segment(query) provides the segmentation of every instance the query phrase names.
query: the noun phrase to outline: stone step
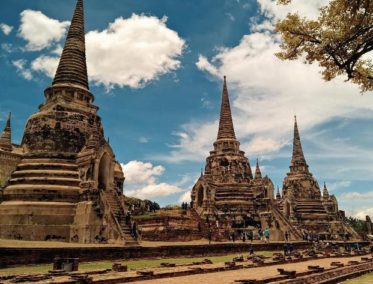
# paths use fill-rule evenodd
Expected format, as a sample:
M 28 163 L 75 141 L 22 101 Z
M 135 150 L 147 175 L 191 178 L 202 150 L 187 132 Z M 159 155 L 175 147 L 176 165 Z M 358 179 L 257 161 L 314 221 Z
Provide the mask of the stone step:
M 10 185 L 6 187 L 5 192 L 5 194 L 7 190 L 35 190 L 35 191 L 39 190 L 43 191 L 44 190 L 57 191 L 61 190 L 62 191 L 67 191 L 65 190 L 72 191 L 79 191 L 81 187 L 73 186 L 53 185 L 47 185 L 43 184 L 39 185 L 31 184 L 18 184 L 16 185 Z
M 55 170 L 78 170 L 78 166 L 76 164 L 66 163 L 25 163 L 21 161 L 21 163 L 17 165 L 17 170 L 40 170 L 44 169 Z
M 30 157 L 22 159 L 23 164 L 24 163 L 60 163 L 71 164 L 75 164 L 75 160 L 69 159 L 51 158 L 39 158 L 37 157 L 33 158 Z
M 51 177 L 60 177 L 75 178 L 79 179 L 79 173 L 76 171 L 49 170 L 45 169 L 46 170 L 22 170 L 16 171 L 12 173 L 12 177 L 42 177 L 46 176 Z
M 70 186 L 74 186 L 78 187 L 80 183 L 79 179 L 70 178 L 66 178 L 46 177 L 21 177 L 17 178 L 13 178 L 9 180 L 9 184 L 11 185 L 22 184 L 45 185 L 55 185 Z
M 247 196 L 239 195 L 235 195 L 237 196 L 215 196 L 215 200 L 248 200 L 251 199 Z

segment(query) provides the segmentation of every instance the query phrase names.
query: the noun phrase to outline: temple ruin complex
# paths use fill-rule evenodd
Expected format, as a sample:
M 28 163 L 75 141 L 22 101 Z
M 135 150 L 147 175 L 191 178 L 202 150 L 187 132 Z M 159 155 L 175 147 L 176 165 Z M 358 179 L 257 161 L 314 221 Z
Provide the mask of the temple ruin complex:
M 295 118 L 293 145 L 293 153 L 290 166 L 290 170 L 284 180 L 282 194 L 278 191 L 275 199 L 273 182 L 267 176 L 263 177 L 257 159 L 255 174 L 253 175 L 249 161 L 244 152 L 240 150 L 240 143 L 237 139 L 235 134 L 226 79 L 224 76 L 218 135 L 212 150 L 206 160 L 205 169 L 194 186 L 191 196 L 194 211 L 203 219 L 219 222 L 220 230 L 235 230 L 241 232 L 249 230 L 259 232 L 268 227 L 272 240 L 284 240 L 286 234 L 293 240 L 300 240 L 310 235 L 316 235 L 322 239 L 343 240 L 347 235 L 352 238 L 359 239 L 358 234 L 345 222 L 343 211 L 338 211 L 338 204 L 334 195 L 330 195 L 325 184 L 322 195 L 317 181 L 309 171 L 303 152 L 297 122 Z
M 93 104 L 94 96 L 89 89 L 86 62 L 83 0 L 78 0 L 55 77 L 52 84 L 44 91 L 45 101 L 27 121 L 21 145 L 12 145 L 11 139 L 10 116 L 0 140 L 0 183 L 4 186 L 0 208 L 0 238 L 41 241 L 51 240 L 86 243 L 115 242 L 130 244 L 134 243 L 123 217 L 125 211 L 123 189 L 124 176 L 120 165 L 116 160 L 112 149 L 105 137 L 100 117 L 97 115 L 98 107 Z

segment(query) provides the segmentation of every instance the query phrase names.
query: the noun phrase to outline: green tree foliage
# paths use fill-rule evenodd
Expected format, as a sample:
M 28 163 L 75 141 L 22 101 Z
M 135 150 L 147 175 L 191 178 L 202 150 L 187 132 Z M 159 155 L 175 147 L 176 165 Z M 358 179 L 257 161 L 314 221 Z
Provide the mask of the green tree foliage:
M 282 36 L 281 52 L 276 54 L 280 59 L 287 60 L 295 60 L 304 55 L 306 63 L 318 62 L 323 70 L 322 74 L 324 79 L 328 81 L 339 75 L 346 75 L 347 79 L 359 85 L 362 92 L 373 91 L 373 64 L 372 60 L 373 40 L 373 0 L 331 0 L 328 6 L 320 8 L 320 14 L 317 20 L 310 20 L 296 13 L 289 13 L 286 18 L 278 22 L 276 26 L 276 31 Z M 279 4 L 288 5 L 292 0 L 278 0 Z
M 357 218 L 351 217 L 351 216 L 347 218 L 347 222 L 352 226 L 354 230 L 362 236 L 366 236 L 367 232 L 367 227 L 366 222 Z

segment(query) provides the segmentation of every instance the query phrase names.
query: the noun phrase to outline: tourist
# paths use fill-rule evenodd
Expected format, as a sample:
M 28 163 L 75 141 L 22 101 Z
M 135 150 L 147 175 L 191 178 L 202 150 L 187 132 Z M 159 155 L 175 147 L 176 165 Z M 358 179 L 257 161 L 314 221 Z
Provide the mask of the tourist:
M 208 231 L 208 238 L 209 244 L 211 244 L 212 238 L 212 232 L 210 228 Z
M 262 240 L 262 231 L 260 227 L 258 230 L 259 239 Z
M 263 233 L 264 239 L 267 244 L 269 241 L 270 234 L 269 229 L 267 226 Z
M 253 241 L 253 232 L 251 229 L 248 233 L 248 238 L 252 244 Z
M 284 251 L 284 256 L 287 256 L 288 254 L 289 249 L 287 241 L 286 243 L 285 241 L 283 249 Z
M 137 240 L 138 236 L 137 231 L 137 223 L 134 221 L 132 225 L 132 235 L 135 240 Z
M 289 234 L 287 230 L 285 233 L 285 241 L 288 242 L 289 240 Z
M 254 249 L 252 244 L 251 243 L 249 250 L 249 255 L 253 255 L 254 253 Z

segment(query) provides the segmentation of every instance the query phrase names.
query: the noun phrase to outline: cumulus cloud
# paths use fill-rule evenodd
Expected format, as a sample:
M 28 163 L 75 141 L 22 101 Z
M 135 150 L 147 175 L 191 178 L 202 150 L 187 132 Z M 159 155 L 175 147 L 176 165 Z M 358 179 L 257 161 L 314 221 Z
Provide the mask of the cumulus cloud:
M 351 181 L 343 180 L 342 181 L 338 181 L 330 183 L 327 183 L 327 187 L 330 192 L 332 192 L 340 189 L 347 188 L 351 186 Z
M 165 168 L 159 165 L 155 167 L 153 164 L 140 161 L 131 161 L 126 164 L 122 164 L 123 171 L 126 178 L 125 189 L 125 195 L 142 199 L 149 199 L 162 197 L 167 196 L 173 194 L 182 192 L 183 190 L 177 186 L 166 183 L 161 183 L 157 180 L 165 173 Z
M 343 193 L 341 197 L 346 200 L 363 200 L 372 199 L 373 197 L 373 191 L 369 191 L 371 192 L 349 192 L 344 194 Z
M 359 211 L 354 214 L 355 217 L 361 219 L 361 220 L 365 220 L 366 218 L 366 216 L 368 216 L 372 217 L 373 215 L 373 207 L 369 208 L 365 208 Z
M 58 65 L 59 59 L 60 58 L 55 57 L 42 55 L 34 60 L 31 64 L 31 69 L 34 71 L 40 72 L 45 74 L 49 77 L 53 78 L 55 74 Z
M 21 59 L 17 60 L 12 61 L 12 65 L 16 68 L 17 72 L 24 78 L 27 80 L 31 80 L 33 77 L 31 71 L 26 67 L 27 65 L 27 60 Z
M 134 14 L 129 18 L 118 18 L 104 30 L 87 32 L 86 39 L 87 61 L 89 77 L 92 82 L 99 85 L 103 85 L 108 89 L 116 86 L 121 87 L 141 88 L 151 81 L 156 80 L 162 75 L 177 70 L 181 65 L 180 58 L 186 45 L 185 41 L 174 31 L 166 26 L 167 17 L 159 18 L 152 16 L 138 15 Z M 21 25 L 18 34 L 27 41 L 26 49 L 30 51 L 41 50 L 48 47 L 53 49 L 50 55 L 41 55 L 33 61 L 31 69 L 42 73 L 49 77 L 53 77 L 58 65 L 58 58 L 62 51 L 62 46 L 57 44 L 63 37 L 70 22 L 62 22 L 48 17 L 39 11 L 26 10 L 21 13 Z
M 319 9 L 329 3 L 329 0 L 315 0 L 311 1 L 297 0 L 293 0 L 290 5 L 277 5 L 277 1 L 271 0 L 257 0 L 261 11 L 263 15 L 270 19 L 274 21 L 286 17 L 287 14 L 293 12 L 298 12 L 302 15 L 309 18 L 317 18 L 319 14 Z
M 179 201 L 180 203 L 185 202 L 189 203 L 191 200 L 191 191 L 185 191 L 187 192 L 183 193 L 179 199 Z
M 103 84 L 107 87 L 120 86 L 118 87 L 128 86 L 132 88 L 138 88 L 164 74 L 175 70 L 179 68 L 181 63 L 179 59 L 185 46 L 185 41 L 179 37 L 177 33 L 166 26 L 167 17 L 160 18 L 152 16 L 139 15 L 133 14 L 129 19 L 119 18 L 110 24 L 108 28 L 102 31 L 92 31 L 87 34 L 87 50 L 89 73 L 91 80 L 99 84 Z
M 13 27 L 8 25 L 4 23 L 0 23 L 0 29 L 5 35 L 9 35 L 12 32 L 13 28 Z
M 145 137 L 140 137 L 138 140 L 139 143 L 144 144 L 148 143 L 149 141 L 149 139 Z
M 270 25 L 267 19 L 261 27 L 243 36 L 238 45 L 231 47 L 218 47 L 216 54 L 210 58 L 200 55 L 196 63 L 196 67 L 217 81 L 222 79 L 223 75 L 227 75 L 234 121 L 237 135 L 241 142 L 243 150 L 254 156 L 274 155 L 292 140 L 293 115 L 298 115 L 299 125 L 303 134 L 315 127 L 337 118 L 361 118 L 365 119 L 373 117 L 373 96 L 359 96 L 359 91 L 357 87 L 340 79 L 336 79 L 332 82 L 326 82 L 321 78 L 319 65 L 307 65 L 299 61 L 281 61 L 273 55 L 279 51 L 280 38 L 275 34 L 269 31 Z M 172 162 L 178 162 L 190 160 L 201 160 L 211 148 L 217 132 L 218 118 L 218 113 L 215 121 L 193 121 L 180 126 L 180 131 L 183 135 L 178 135 L 178 141 L 171 146 L 170 155 L 159 158 Z M 317 13 L 319 6 L 326 1 L 295 1 L 295 7 L 299 10 L 305 11 L 311 16 Z M 279 17 L 273 1 L 264 1 L 260 1 L 262 12 L 273 17 Z M 331 153 L 342 155 L 351 154 L 340 151 L 336 153 L 336 149 L 332 149 Z M 344 146 L 348 146 L 348 142 L 344 141 Z M 331 141 L 321 141 L 327 143 Z
M 49 18 L 40 11 L 28 10 L 24 10 L 21 14 L 21 23 L 18 34 L 22 38 L 27 42 L 26 49 L 30 51 L 38 51 L 50 47 L 54 43 L 59 41 L 63 38 L 70 23 L 67 21 L 61 22 L 57 20 Z

